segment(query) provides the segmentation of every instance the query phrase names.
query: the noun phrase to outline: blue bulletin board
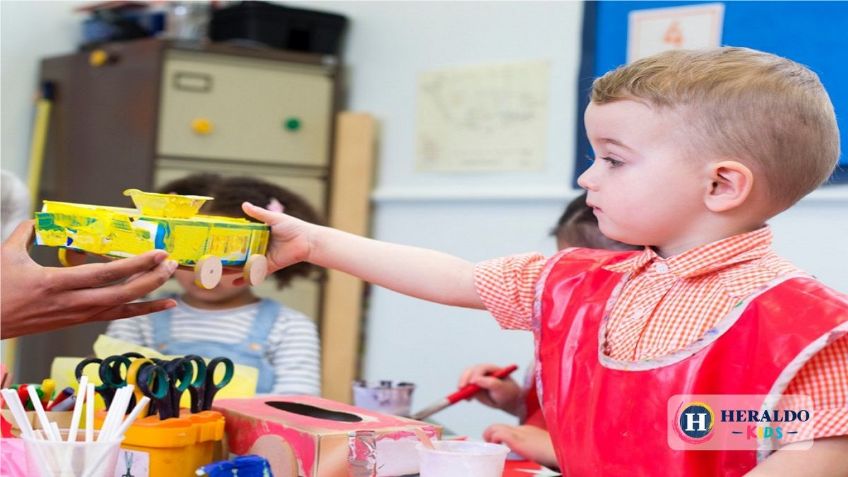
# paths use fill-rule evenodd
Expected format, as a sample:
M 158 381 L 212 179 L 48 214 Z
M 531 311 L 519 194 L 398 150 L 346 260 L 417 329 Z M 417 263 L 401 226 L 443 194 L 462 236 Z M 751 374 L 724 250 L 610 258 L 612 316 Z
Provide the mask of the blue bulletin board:
M 794 1 L 786 2 L 724 1 L 724 17 L 721 41 L 722 45 L 748 47 L 781 55 L 808 66 L 818 74 L 834 104 L 841 134 L 842 152 L 837 170 L 830 183 L 848 183 L 848 67 L 848 3 Z M 630 11 L 717 2 L 647 1 L 599 1 L 585 3 L 583 31 L 582 59 L 578 84 L 579 94 L 578 118 L 582 118 L 582 111 L 587 106 L 592 79 L 626 62 L 628 15 Z M 588 167 L 587 155 L 592 153 L 580 119 L 577 134 L 577 151 L 574 180 Z

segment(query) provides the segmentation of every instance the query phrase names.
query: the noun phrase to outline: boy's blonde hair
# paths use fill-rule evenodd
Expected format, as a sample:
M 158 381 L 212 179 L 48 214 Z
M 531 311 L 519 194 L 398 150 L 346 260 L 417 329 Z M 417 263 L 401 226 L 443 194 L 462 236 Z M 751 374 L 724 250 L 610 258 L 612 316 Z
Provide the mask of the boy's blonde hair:
M 602 104 L 624 99 L 641 100 L 653 107 L 671 108 L 682 115 L 693 145 L 698 149 L 741 160 L 752 169 L 755 175 L 764 177 L 765 191 L 774 206 L 771 212 L 776 213 L 787 208 L 826 181 L 836 166 L 839 155 L 839 132 L 832 103 L 817 75 L 804 66 L 779 56 L 745 48 L 724 47 L 706 50 L 673 50 L 642 59 L 609 72 L 594 81 L 591 98 L 594 103 Z

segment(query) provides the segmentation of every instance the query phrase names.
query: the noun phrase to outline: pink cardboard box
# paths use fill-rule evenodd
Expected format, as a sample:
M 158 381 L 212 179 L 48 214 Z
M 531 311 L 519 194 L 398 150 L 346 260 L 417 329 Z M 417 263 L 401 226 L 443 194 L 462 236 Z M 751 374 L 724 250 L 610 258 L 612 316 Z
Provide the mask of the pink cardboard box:
M 224 414 L 226 422 L 225 438 L 229 452 L 236 454 L 258 454 L 270 459 L 274 475 L 314 477 L 348 477 L 348 433 L 359 430 L 375 430 L 377 435 L 377 458 L 378 476 L 395 476 L 418 473 L 418 459 L 415 445 L 419 442 L 413 430 L 416 426 L 432 438 L 441 437 L 441 428 L 421 421 L 379 413 L 338 402 L 310 396 L 263 396 L 246 399 L 224 399 L 215 401 L 213 409 Z

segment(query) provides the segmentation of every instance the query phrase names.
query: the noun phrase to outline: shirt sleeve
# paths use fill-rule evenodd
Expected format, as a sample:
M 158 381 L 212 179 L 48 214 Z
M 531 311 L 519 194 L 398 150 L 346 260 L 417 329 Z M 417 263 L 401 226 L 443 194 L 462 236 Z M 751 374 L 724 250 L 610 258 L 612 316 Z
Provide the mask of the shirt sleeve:
M 151 346 L 150 340 L 145 339 L 150 335 L 149 319 L 146 315 L 133 318 L 111 321 L 108 326 L 105 333 L 107 336 L 139 345 L 146 346 Z
M 808 395 L 813 399 L 814 438 L 822 438 L 848 435 L 848 333 L 827 345 L 807 362 L 793 379 L 785 391 L 787 395 L 795 394 Z
M 477 292 L 486 308 L 504 329 L 531 329 L 535 287 L 547 260 L 543 255 L 536 253 L 525 254 L 498 258 L 478 263 L 475 267 L 475 285 Z
M 321 391 L 320 346 L 316 324 L 305 315 L 291 309 L 283 307 L 269 338 L 268 358 L 274 369 L 275 379 L 272 393 L 279 394 L 320 395 Z

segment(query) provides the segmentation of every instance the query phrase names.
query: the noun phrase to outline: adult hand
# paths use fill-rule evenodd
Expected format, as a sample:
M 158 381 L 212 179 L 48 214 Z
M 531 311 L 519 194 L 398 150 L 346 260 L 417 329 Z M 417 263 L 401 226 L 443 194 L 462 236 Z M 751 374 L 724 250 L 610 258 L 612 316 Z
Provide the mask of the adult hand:
M 468 384 L 475 384 L 482 388 L 474 397 L 482 403 L 490 407 L 496 408 L 517 416 L 522 405 L 522 389 L 515 380 L 509 377 L 501 379 L 493 377 L 487 375 L 500 369 L 496 364 L 479 364 L 466 369 L 461 376 L 458 385 L 459 389 Z
M 152 313 L 173 307 L 176 303 L 170 299 L 131 303 L 164 284 L 176 268 L 178 263 L 167 259 L 167 253 L 159 250 L 129 258 L 68 268 L 42 267 L 29 256 L 28 249 L 33 235 L 33 220 L 22 223 L 2 245 L 2 268 L 0 304 L 0 315 L 2 322 L 0 333 L 3 339 L 61 328 L 89 321 L 106 321 Z
M 484 432 L 483 437 L 486 442 L 501 443 L 507 446 L 514 452 L 527 459 L 549 468 L 557 468 L 558 466 L 554 449 L 550 435 L 547 430 L 531 425 L 512 426 L 501 424 L 495 424 L 488 427 Z

